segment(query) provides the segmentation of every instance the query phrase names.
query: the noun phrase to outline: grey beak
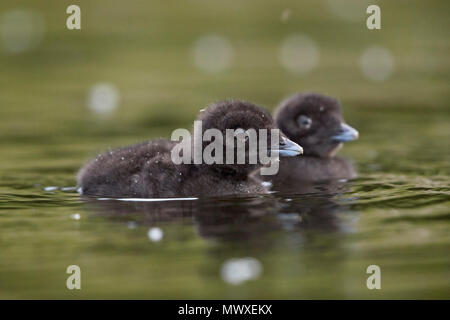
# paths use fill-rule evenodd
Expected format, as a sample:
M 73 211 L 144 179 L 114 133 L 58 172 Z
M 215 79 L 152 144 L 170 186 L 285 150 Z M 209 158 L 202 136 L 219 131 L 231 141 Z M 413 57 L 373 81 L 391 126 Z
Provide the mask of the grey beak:
M 358 131 L 352 127 L 342 122 L 341 127 L 336 135 L 332 136 L 332 140 L 339 142 L 347 142 L 352 141 L 358 139 L 359 135 Z
M 278 152 L 279 156 L 284 157 L 291 157 L 303 154 L 303 148 L 296 143 L 292 141 L 285 137 L 282 137 L 282 143 L 280 143 Z

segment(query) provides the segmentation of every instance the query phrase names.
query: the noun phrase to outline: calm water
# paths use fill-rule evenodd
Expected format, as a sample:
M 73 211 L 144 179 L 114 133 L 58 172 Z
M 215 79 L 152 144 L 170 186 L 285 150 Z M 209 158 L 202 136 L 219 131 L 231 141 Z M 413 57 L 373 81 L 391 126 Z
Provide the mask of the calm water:
M 50 0 L 0 1 L 0 298 L 446 298 L 450 298 L 450 119 L 449 0 L 377 1 L 382 9 L 382 30 L 367 30 L 365 22 L 367 5 L 376 1 L 331 0 L 316 1 L 282 0 L 241 1 L 239 7 L 227 2 L 199 0 L 162 2 L 130 0 L 78 0 L 82 13 L 82 30 L 69 31 L 65 25 L 67 2 Z M 248 100 L 273 109 L 283 97 L 298 91 L 316 91 L 340 98 L 346 120 L 360 132 L 360 140 L 347 144 L 339 154 L 353 161 L 360 175 L 354 180 L 318 184 L 306 190 L 299 188 L 264 196 L 185 200 L 165 202 L 83 201 L 74 189 L 76 171 L 90 158 L 102 150 L 170 134 L 174 128 L 190 128 L 198 110 L 213 101 L 232 97 Z M 67 266 L 79 265 L 82 273 L 82 290 L 66 290 Z M 377 264 L 381 269 L 381 290 L 366 289 L 366 267 Z M 306 46 L 306 60 L 297 59 L 297 52 Z M 96 107 L 110 105 L 104 113 Z M 92 93 L 102 89 L 95 100 Z
M 121 144 L 119 137 L 109 132 L 101 137 L 75 133 L 61 137 L 42 135 L 2 140 L 0 151 L 2 155 L 0 210 L 0 298 L 443 298 L 450 298 L 450 215 L 448 110 L 436 109 L 429 113 L 411 108 L 408 113 L 392 112 L 382 109 L 348 108 L 348 121 L 360 130 L 361 140 L 345 146 L 341 154 L 353 160 L 359 171 L 359 177 L 352 181 L 337 181 L 316 185 L 306 193 L 295 190 L 263 196 L 204 199 L 188 199 L 166 202 L 130 202 L 111 200 L 83 201 L 73 188 L 75 172 L 90 155 L 107 146 Z M 82 290 L 75 292 L 65 289 L 66 267 L 73 264 L 79 265 L 82 271 Z M 366 289 L 366 268 L 373 263 L 380 266 L 382 274 L 382 290 Z M 137 138 L 128 136 L 124 144 Z

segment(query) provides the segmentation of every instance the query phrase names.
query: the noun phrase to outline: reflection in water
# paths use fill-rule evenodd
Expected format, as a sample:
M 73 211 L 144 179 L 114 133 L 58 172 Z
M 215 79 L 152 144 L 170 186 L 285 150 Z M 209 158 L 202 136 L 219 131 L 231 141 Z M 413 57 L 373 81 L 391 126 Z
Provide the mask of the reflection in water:
M 340 203 L 337 194 L 346 188 L 344 182 L 332 182 L 308 187 L 309 193 L 298 193 L 299 189 L 266 195 L 244 196 L 233 196 L 217 198 L 200 198 L 196 200 L 160 201 L 141 201 L 101 200 L 85 197 L 90 212 L 94 215 L 101 216 L 126 225 L 134 229 L 139 226 L 150 226 L 147 235 L 150 241 L 170 244 L 179 243 L 168 231 L 167 237 L 163 232 L 169 223 L 176 226 L 193 225 L 198 237 L 207 240 L 211 248 L 205 251 L 209 261 L 200 268 L 210 270 L 211 274 L 220 276 L 221 280 L 228 285 L 242 285 L 250 281 L 254 283 L 263 276 L 273 279 L 275 271 L 275 277 L 285 277 L 298 272 L 303 275 L 306 270 L 328 270 L 326 266 L 332 266 L 333 270 L 345 270 L 345 262 L 350 252 L 343 247 L 339 237 L 325 244 L 318 244 L 316 235 L 346 232 L 352 229 L 351 220 L 342 218 L 347 206 Z M 338 288 L 343 286 L 342 274 L 329 281 L 325 285 Z M 316 258 L 308 262 L 301 258 L 317 254 Z M 339 257 L 322 253 L 332 251 L 340 252 Z M 290 263 L 282 263 L 285 256 L 290 256 Z M 280 257 L 274 256 L 274 252 L 281 253 Z M 267 290 L 275 290 L 268 285 Z
M 271 239 L 265 235 L 278 230 L 302 232 L 312 230 L 331 232 L 338 231 L 347 231 L 351 229 L 348 224 L 348 219 L 342 220 L 339 215 L 348 207 L 341 205 L 335 196 L 346 190 L 346 185 L 343 181 L 326 183 L 306 185 L 302 183 L 303 189 L 294 188 L 289 192 L 285 189 L 283 193 L 274 192 L 270 195 L 240 196 L 233 196 L 217 198 L 202 198 L 192 201 L 188 199 L 165 201 L 128 201 L 109 199 L 97 199 L 85 197 L 88 206 L 94 214 L 106 217 L 112 220 L 124 223 L 133 228 L 139 225 L 150 226 L 154 227 L 161 223 L 185 224 L 192 223 L 200 237 L 235 241 L 246 240 L 259 241 Z M 153 231 L 156 238 L 162 238 L 162 232 Z

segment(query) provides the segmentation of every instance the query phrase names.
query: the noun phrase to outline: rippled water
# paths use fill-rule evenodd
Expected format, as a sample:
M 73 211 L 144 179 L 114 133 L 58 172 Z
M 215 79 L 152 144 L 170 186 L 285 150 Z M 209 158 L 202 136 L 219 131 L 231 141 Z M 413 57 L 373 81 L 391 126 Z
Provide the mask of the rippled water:
M 349 108 L 346 113 L 348 121 L 361 132 L 361 139 L 345 146 L 340 154 L 352 160 L 358 169 L 359 177 L 351 181 L 335 181 L 313 185 L 306 193 L 293 189 L 266 195 L 150 202 L 111 200 L 82 200 L 75 189 L 75 173 L 88 157 L 107 147 L 136 141 L 136 136 L 103 131 L 103 135 L 78 132 L 74 129 L 67 135 L 4 133 L 0 146 L 0 298 L 299 298 L 450 298 L 450 255 L 449 120 L 448 109 L 423 110 L 411 108 L 406 112 L 396 112 L 389 109 Z M 79 265 L 82 273 L 82 291 L 66 290 L 66 268 L 70 265 Z M 368 290 L 366 286 L 366 268 L 373 264 L 381 267 L 382 290 Z M 163 135 L 167 135 L 170 129 L 162 128 Z M 162 134 L 152 131 L 150 137 Z

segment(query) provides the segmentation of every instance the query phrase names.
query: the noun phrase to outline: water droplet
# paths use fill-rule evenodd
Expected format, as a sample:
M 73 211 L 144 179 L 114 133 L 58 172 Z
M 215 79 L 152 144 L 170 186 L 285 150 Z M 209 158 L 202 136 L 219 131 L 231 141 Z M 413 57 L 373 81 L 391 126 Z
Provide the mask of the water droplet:
M 263 184 L 261 185 L 267 188 L 270 188 L 272 186 L 272 182 L 268 181 L 264 181 L 260 183 Z

